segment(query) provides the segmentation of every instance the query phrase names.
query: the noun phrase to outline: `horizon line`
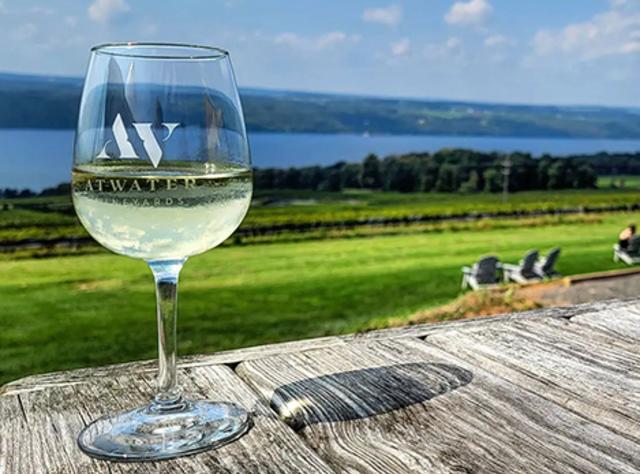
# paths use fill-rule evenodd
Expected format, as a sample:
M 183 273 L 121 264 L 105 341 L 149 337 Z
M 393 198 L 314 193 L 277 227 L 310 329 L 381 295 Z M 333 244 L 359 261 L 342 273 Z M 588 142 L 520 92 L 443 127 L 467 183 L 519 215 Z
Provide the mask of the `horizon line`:
M 277 88 L 247 85 L 238 87 L 239 91 L 255 90 L 276 93 L 301 94 L 347 97 L 353 97 L 365 99 L 392 100 L 400 100 L 416 102 L 443 103 L 448 103 L 464 105 L 474 105 L 542 108 L 566 108 L 587 109 L 591 108 L 606 109 L 630 110 L 640 112 L 640 105 L 634 106 L 591 104 L 585 103 L 581 104 L 571 103 L 564 104 L 552 103 L 530 103 L 518 101 L 511 102 L 507 101 L 495 101 L 491 100 L 483 101 L 476 99 L 460 99 L 434 98 L 411 96 L 376 94 L 368 94 L 345 92 Z M 0 75 L 49 79 L 74 80 L 83 82 L 84 78 L 79 76 L 57 75 L 8 71 L 0 71 Z

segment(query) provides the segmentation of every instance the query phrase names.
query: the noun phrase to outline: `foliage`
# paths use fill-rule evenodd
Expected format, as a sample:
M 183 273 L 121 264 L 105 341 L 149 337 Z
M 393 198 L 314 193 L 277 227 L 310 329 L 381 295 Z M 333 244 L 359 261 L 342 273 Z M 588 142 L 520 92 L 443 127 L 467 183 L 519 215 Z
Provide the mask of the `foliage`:
M 583 159 L 546 157 L 539 160 L 528 154 L 518 153 L 505 154 L 497 153 L 485 153 L 459 149 L 446 149 L 433 154 L 424 153 L 389 156 L 381 160 L 376 155 L 370 154 L 359 164 L 349 164 L 342 162 L 323 168 L 318 166 L 286 169 L 268 168 L 255 170 L 255 182 L 257 190 L 282 189 L 299 189 L 337 191 L 347 188 L 360 188 L 404 192 L 464 192 L 501 192 L 506 184 L 510 192 L 540 189 L 587 189 L 596 187 L 597 177 L 593 164 Z

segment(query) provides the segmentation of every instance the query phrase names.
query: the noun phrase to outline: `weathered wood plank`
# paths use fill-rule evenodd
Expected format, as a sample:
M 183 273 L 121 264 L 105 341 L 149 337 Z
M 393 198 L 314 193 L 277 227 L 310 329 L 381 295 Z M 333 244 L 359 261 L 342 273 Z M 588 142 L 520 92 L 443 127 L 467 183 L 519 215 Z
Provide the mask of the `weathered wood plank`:
M 159 472 L 194 473 L 209 472 L 240 473 L 255 472 L 304 473 L 328 473 L 333 472 L 295 433 L 275 416 L 228 367 L 221 366 L 208 366 L 182 371 L 182 379 L 185 390 L 196 398 L 233 400 L 254 413 L 254 425 L 250 432 L 235 442 L 213 451 L 159 463 L 116 463 L 93 460 L 82 453 L 76 445 L 76 436 L 88 421 L 100 416 L 140 405 L 148 401 L 153 392 L 153 379 L 145 375 L 132 377 L 128 374 L 106 379 L 95 379 L 90 383 L 60 386 L 43 391 L 25 392 L 0 398 L 0 473 L 13 474 L 44 473 L 136 473 Z
M 421 338 L 435 333 L 460 327 L 484 326 L 499 321 L 524 318 L 569 318 L 587 311 L 597 311 L 607 308 L 615 308 L 640 307 L 635 301 L 616 301 L 603 304 L 598 303 L 561 308 L 554 308 L 496 316 L 418 325 L 365 332 L 351 335 L 325 337 L 258 346 L 235 350 L 223 351 L 215 354 L 181 357 L 178 366 L 185 368 L 224 364 L 234 365 L 247 360 L 259 359 L 279 354 L 298 352 L 324 347 L 347 344 L 354 340 L 417 337 Z M 96 368 L 83 369 L 30 376 L 11 382 L 0 387 L 0 396 L 35 390 L 42 390 L 51 387 L 89 382 L 96 377 L 112 377 L 124 373 L 151 373 L 157 370 L 156 361 L 140 361 L 132 363 L 118 364 Z
M 64 385 L 74 385 L 90 382 L 99 377 L 116 377 L 124 373 L 156 374 L 157 370 L 157 360 L 148 360 L 91 368 L 87 368 L 28 376 L 0 386 L 0 396 L 36 390 L 43 390 Z M 265 357 L 282 353 L 296 352 L 346 343 L 347 338 L 336 336 L 326 337 L 250 347 L 242 349 L 223 351 L 218 353 L 206 355 L 184 356 L 179 359 L 178 367 L 184 369 L 224 364 L 234 365 L 241 361 Z
M 564 323 L 550 319 L 545 321 L 535 320 L 521 320 L 479 328 L 439 333 L 428 337 L 427 341 L 462 359 L 565 407 L 589 419 L 638 442 L 640 438 L 640 375 L 637 370 L 640 365 L 640 354 L 638 344 L 614 338 L 590 328 L 569 322 Z
M 534 332 L 541 337 L 546 338 L 550 341 L 557 341 L 559 345 L 558 337 L 572 339 L 574 344 L 579 345 L 588 352 L 592 347 L 594 342 L 607 349 L 611 349 L 623 357 L 630 357 L 636 360 L 640 355 L 640 338 L 635 338 L 629 331 L 624 338 L 614 332 L 603 330 L 608 327 L 616 327 L 619 313 L 610 311 L 602 320 L 602 329 L 590 325 L 577 323 L 576 318 L 568 319 L 532 319 L 525 321 L 514 321 L 512 327 L 528 332 Z M 593 312 L 584 316 L 593 316 Z M 608 325 L 603 321 L 611 321 Z M 620 367 L 615 365 L 614 370 Z
M 604 306 L 599 303 L 590 303 L 590 304 L 561 307 L 547 308 L 523 312 L 503 314 L 493 316 L 477 317 L 466 319 L 420 324 L 365 332 L 353 336 L 354 339 L 380 339 L 413 337 L 418 338 L 423 338 L 431 334 L 455 329 L 459 327 L 471 327 L 480 326 L 522 318 L 528 319 L 533 318 L 544 319 L 548 318 L 567 319 L 587 310 L 597 311 Z M 620 300 L 607 303 L 615 307 L 620 306 L 625 307 L 632 302 Z
M 236 370 L 335 470 L 342 472 L 435 472 L 509 472 L 534 473 L 637 472 L 640 468 L 640 445 L 520 387 L 493 375 L 418 339 L 384 339 L 315 350 L 299 354 L 287 354 L 241 363 Z
M 571 318 L 571 322 L 575 324 L 588 326 L 599 330 L 619 339 L 632 342 L 640 341 L 640 304 L 636 305 L 630 305 L 624 308 L 618 309 L 607 309 L 597 312 L 588 312 L 584 314 L 580 314 Z

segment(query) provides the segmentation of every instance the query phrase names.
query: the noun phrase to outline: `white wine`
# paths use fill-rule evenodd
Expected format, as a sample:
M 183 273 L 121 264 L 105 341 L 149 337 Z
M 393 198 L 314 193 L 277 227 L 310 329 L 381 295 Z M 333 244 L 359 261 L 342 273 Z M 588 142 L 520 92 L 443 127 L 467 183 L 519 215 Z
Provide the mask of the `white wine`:
M 217 246 L 235 231 L 244 217 L 250 204 L 252 192 L 252 173 L 247 169 L 218 172 L 208 174 L 190 173 L 189 169 L 174 172 L 158 171 L 153 174 L 104 167 L 74 168 L 72 179 L 72 194 L 75 208 L 80 221 L 88 231 L 100 244 L 117 253 L 147 260 L 183 258 L 198 254 Z

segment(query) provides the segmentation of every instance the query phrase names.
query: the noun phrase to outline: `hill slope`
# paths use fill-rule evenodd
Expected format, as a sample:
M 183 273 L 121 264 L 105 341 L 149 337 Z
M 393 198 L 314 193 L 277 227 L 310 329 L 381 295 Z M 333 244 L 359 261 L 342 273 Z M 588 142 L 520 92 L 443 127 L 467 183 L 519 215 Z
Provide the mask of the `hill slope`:
M 244 89 L 241 93 L 248 127 L 250 131 L 333 133 L 467 135 L 542 137 L 610 138 L 640 138 L 640 110 L 627 108 L 507 105 L 448 101 L 382 98 L 347 95 Z M 82 80 L 71 78 L 0 74 L 0 128 L 74 128 Z

